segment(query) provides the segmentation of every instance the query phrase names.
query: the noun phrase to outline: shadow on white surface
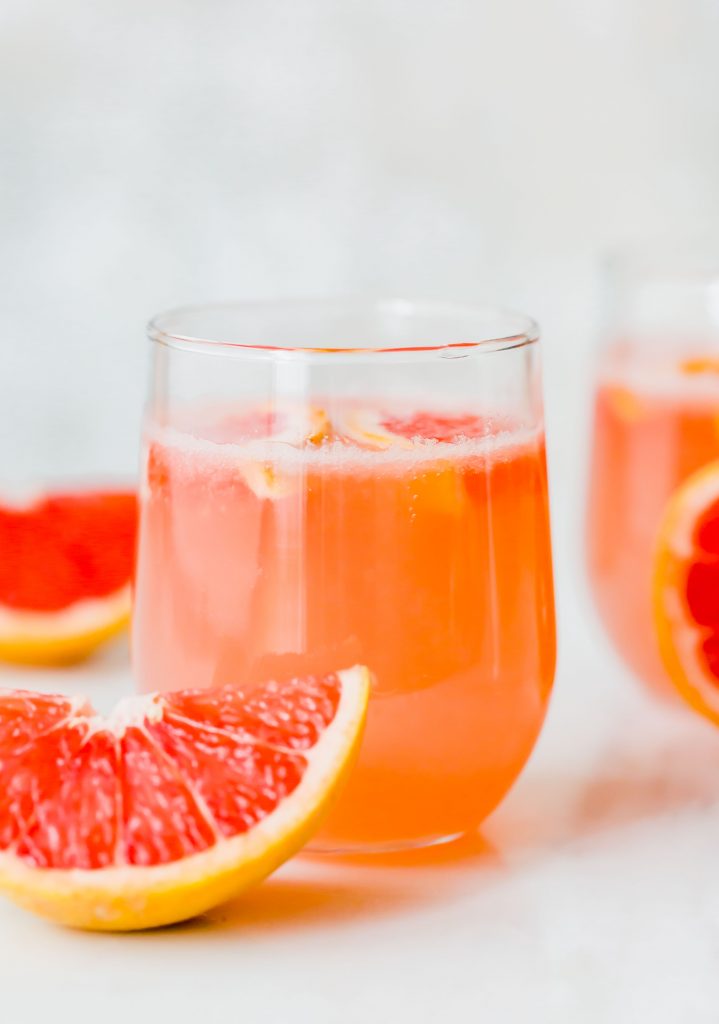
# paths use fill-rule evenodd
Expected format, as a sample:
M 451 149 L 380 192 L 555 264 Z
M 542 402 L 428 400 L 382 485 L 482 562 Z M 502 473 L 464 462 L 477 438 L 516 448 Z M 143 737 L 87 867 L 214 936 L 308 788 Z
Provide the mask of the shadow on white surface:
M 700 806 L 710 807 L 719 801 L 719 734 L 706 732 L 696 723 L 698 727 L 689 729 L 686 735 L 670 738 L 650 751 L 643 752 L 632 749 L 607 749 L 607 766 L 582 788 L 571 818 L 572 830 L 578 834 L 585 834 L 649 818 L 668 815 L 679 809 Z
M 497 852 L 480 834 L 472 834 L 452 843 L 427 849 L 389 855 L 353 856 L 301 855 L 258 888 L 194 920 L 165 930 L 168 936 L 193 931 L 225 933 L 235 931 L 250 935 L 313 929 L 345 923 L 354 926 L 359 921 L 410 912 L 447 897 L 456 885 L 470 870 L 479 877 L 484 873 L 489 877 L 502 865 Z
M 189 928 L 224 932 L 237 930 L 246 933 L 284 932 L 323 927 L 330 923 L 349 922 L 353 924 L 364 918 L 391 915 L 416 903 L 417 893 L 405 887 L 393 887 L 378 879 L 374 882 L 359 883 L 353 879 L 342 881 L 332 880 L 334 872 L 330 871 L 326 882 L 319 879 L 280 878 L 272 879 L 246 895 L 219 908 L 177 930 L 185 930 Z
M 719 802 L 719 730 L 683 708 L 660 705 L 632 688 L 619 700 L 611 702 L 617 714 L 614 724 L 600 726 L 601 741 L 589 748 L 586 758 L 571 758 L 567 764 L 552 764 L 543 770 L 541 756 L 530 768 L 507 803 L 490 822 L 487 833 L 509 863 L 551 854 L 599 839 L 620 839 L 623 833 L 651 822 L 667 821 L 684 812 L 713 814 Z M 585 726 L 584 736 L 589 742 L 589 728 Z

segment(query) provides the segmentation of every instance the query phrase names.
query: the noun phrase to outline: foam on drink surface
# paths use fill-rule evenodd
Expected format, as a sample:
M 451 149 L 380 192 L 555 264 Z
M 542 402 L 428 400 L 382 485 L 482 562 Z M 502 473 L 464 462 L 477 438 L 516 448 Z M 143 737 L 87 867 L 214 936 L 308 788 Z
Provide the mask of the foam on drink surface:
M 599 369 L 598 378 L 599 386 L 605 388 L 621 388 L 648 399 L 658 399 L 687 400 L 698 403 L 703 402 L 717 404 L 719 400 L 719 355 L 688 351 L 685 355 L 678 356 L 676 352 L 653 352 L 648 348 L 633 352 L 608 352 Z
M 450 441 L 413 437 L 409 446 L 391 445 L 386 448 L 365 447 L 345 439 L 298 445 L 270 438 L 220 439 L 208 435 L 213 433 L 212 421 L 197 415 L 187 415 L 176 426 L 148 422 L 145 433 L 147 445 L 158 445 L 170 456 L 176 466 L 206 471 L 211 466 L 219 471 L 250 463 L 267 464 L 288 473 L 317 469 L 323 472 L 388 473 L 429 472 L 450 460 L 486 466 L 487 460 L 506 460 L 529 448 L 536 447 L 542 436 L 541 428 L 517 427 L 505 419 L 486 420 L 486 433 L 476 437 L 459 437 Z M 446 410 L 436 410 L 440 416 Z

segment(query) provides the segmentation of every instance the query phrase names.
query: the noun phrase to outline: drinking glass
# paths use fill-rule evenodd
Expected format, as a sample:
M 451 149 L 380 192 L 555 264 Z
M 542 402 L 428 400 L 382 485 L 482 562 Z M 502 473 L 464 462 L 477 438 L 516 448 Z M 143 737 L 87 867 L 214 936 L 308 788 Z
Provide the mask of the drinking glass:
M 670 498 L 691 474 L 719 455 L 719 259 L 699 245 L 684 243 L 623 252 L 609 261 L 606 278 L 606 318 L 596 376 L 593 437 L 587 509 L 588 571 L 599 615 L 616 650 L 634 673 L 654 690 L 665 695 L 675 693 L 661 658 L 653 611 L 653 573 L 658 532 Z
M 145 429 L 133 647 L 140 688 L 147 690 L 236 685 L 366 664 L 374 678 L 367 724 L 357 765 L 313 847 L 328 850 L 389 850 L 444 841 L 474 829 L 502 798 L 524 765 L 540 729 L 553 678 L 555 651 L 552 575 L 537 328 L 528 318 L 470 306 L 349 299 L 193 308 L 160 315 L 150 325 L 154 371 Z

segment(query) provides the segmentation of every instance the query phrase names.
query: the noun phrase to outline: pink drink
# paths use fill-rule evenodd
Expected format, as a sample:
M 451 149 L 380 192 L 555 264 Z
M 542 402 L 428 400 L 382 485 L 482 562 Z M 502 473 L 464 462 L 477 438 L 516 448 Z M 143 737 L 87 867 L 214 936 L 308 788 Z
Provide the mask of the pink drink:
M 542 723 L 554 669 L 554 631 L 544 443 L 539 431 L 507 430 L 440 440 L 447 423 L 426 412 L 410 417 L 411 442 L 393 420 L 393 442 L 381 450 L 368 450 L 367 438 L 333 423 L 309 444 L 268 447 L 251 435 L 252 411 L 240 410 L 226 419 L 222 435 L 150 428 L 143 483 L 133 654 L 144 690 L 235 684 L 367 664 L 376 678 L 359 764 L 318 840 L 324 847 L 422 842 L 473 830 L 502 797 L 525 763 Z

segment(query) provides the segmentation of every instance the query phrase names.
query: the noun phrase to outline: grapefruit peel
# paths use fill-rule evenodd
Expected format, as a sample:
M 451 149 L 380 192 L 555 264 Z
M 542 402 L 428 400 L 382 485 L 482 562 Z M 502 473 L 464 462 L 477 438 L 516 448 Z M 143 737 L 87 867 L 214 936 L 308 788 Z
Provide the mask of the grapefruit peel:
M 707 638 L 708 630 L 693 619 L 687 603 L 686 589 L 689 568 L 702 556 L 694 535 L 703 513 L 719 500 L 719 460 L 707 465 L 690 476 L 674 494 L 666 507 L 658 533 L 655 552 L 653 582 L 653 611 L 659 650 L 666 669 L 678 693 L 690 706 L 719 725 L 719 681 L 703 663 L 700 651 L 701 642 Z
M 296 852 L 309 840 L 344 780 L 358 751 L 369 695 L 370 675 L 361 665 L 335 673 L 342 686 L 335 715 L 312 748 L 289 751 L 305 759 L 308 765 L 295 789 L 281 799 L 275 808 L 246 830 L 226 839 L 215 823 L 216 841 L 208 848 L 173 861 L 148 866 L 124 863 L 94 869 L 41 867 L 28 863 L 7 849 L 0 853 L 0 888 L 18 904 L 58 923 L 87 930 L 130 931 L 167 925 L 196 916 L 241 893 L 262 880 Z M 95 714 L 81 700 L 73 700 L 70 721 L 89 722 L 90 734 L 106 729 L 120 739 L 128 728 L 161 720 L 168 710 L 167 698 L 175 695 L 150 694 L 122 701 L 108 719 Z M 22 691 L 6 691 L 0 695 L 0 716 L 3 700 L 24 695 Z M 190 788 L 192 779 L 183 778 Z M 214 691 L 188 691 L 209 694 Z

